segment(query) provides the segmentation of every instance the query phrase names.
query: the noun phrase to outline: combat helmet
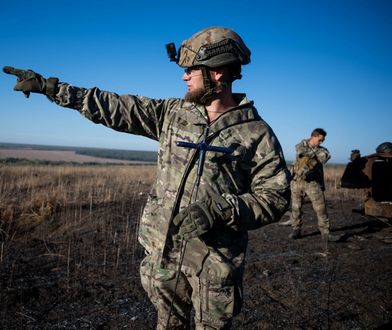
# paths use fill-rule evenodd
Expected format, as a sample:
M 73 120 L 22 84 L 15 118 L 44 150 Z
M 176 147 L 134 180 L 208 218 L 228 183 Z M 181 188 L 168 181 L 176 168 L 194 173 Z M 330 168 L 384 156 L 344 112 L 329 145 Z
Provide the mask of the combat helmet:
M 378 153 L 392 153 L 392 143 L 390 142 L 384 142 L 377 146 L 376 151 Z
M 177 62 L 180 67 L 189 67 L 202 65 L 210 68 L 214 68 L 226 65 L 235 64 L 245 65 L 250 63 L 250 51 L 245 44 L 242 39 L 237 33 L 230 29 L 222 27 L 209 27 L 195 34 L 183 42 L 179 50 L 178 60 Z
M 239 35 L 231 29 L 223 27 L 208 27 L 193 35 L 188 39 L 183 42 L 177 53 L 174 43 L 167 44 L 166 47 L 170 60 L 176 62 L 180 67 L 187 68 L 200 66 L 203 74 L 204 85 L 207 92 L 204 97 L 205 100 L 217 92 L 211 80 L 208 73 L 209 69 L 225 66 L 231 67 L 232 77 L 231 82 L 237 79 L 241 79 L 241 66 L 250 63 L 250 57 L 251 53 Z

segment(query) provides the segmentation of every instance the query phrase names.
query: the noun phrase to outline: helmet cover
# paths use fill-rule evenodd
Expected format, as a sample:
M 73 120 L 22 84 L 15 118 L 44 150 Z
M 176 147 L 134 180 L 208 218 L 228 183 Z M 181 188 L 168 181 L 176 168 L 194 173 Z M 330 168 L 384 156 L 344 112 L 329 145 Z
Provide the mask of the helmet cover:
M 183 42 L 179 50 L 178 63 L 179 67 L 206 66 L 212 68 L 233 64 L 233 63 L 244 65 L 250 63 L 250 51 L 237 33 L 230 29 L 222 27 L 209 27 L 195 34 Z

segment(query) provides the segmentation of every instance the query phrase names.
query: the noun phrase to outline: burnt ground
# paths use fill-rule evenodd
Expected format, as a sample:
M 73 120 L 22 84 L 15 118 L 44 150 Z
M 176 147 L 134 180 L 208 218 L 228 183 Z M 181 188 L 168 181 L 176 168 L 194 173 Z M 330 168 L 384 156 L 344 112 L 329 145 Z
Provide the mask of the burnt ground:
M 315 217 L 310 205 L 305 205 L 304 238 L 294 241 L 288 239 L 289 227 L 272 224 L 251 233 L 244 283 L 244 306 L 234 325 L 234 329 L 385 329 L 392 327 L 392 230 L 390 225 L 376 219 L 353 213 L 352 209 L 358 206 L 355 201 L 328 201 L 328 206 L 333 233 L 343 235 L 340 242 L 323 245 L 317 229 Z M 114 205 L 104 205 L 95 207 L 93 215 L 82 215 L 86 210 L 80 210 L 81 221 L 67 224 L 65 229 L 61 215 L 31 228 L 2 229 L 0 276 L 1 280 L 0 305 L 0 329 L 154 329 L 155 312 L 140 284 L 138 269 L 143 252 L 134 239 L 136 228 L 134 224 L 140 211 L 128 216 L 125 209 L 118 217 L 112 214 L 109 220 L 107 214 Z

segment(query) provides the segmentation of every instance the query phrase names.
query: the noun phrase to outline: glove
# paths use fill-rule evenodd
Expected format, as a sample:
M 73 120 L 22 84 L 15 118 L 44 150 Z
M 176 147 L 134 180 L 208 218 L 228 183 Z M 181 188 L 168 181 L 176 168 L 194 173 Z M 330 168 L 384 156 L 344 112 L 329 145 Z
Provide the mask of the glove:
M 225 222 L 232 218 L 232 211 L 231 206 L 221 195 L 216 195 L 203 201 L 197 202 L 191 204 L 183 210 L 173 219 L 173 223 L 177 226 L 179 226 L 179 235 L 183 237 L 183 239 L 188 240 L 192 238 L 198 237 L 207 232 L 212 228 L 215 221 L 220 221 Z
M 7 66 L 3 68 L 4 73 L 11 74 L 17 76 L 17 81 L 14 87 L 14 91 L 21 91 L 29 98 L 30 92 L 43 94 L 48 96 L 49 98 L 53 99 L 57 91 L 59 79 L 57 78 L 51 78 L 45 79 L 39 74 L 31 70 L 26 70 L 16 69 L 12 67 Z
M 297 179 L 305 180 L 308 175 L 309 174 L 313 171 L 318 163 L 317 159 L 315 158 L 311 158 L 305 155 L 301 156 L 303 157 L 299 157 L 294 164 L 293 169 L 294 178 Z

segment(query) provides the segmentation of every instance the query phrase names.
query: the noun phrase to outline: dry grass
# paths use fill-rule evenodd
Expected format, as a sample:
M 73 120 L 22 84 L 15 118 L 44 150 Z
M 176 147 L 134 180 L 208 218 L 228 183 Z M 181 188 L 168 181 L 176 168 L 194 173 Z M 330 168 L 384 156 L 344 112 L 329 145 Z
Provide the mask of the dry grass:
M 325 196 L 327 200 L 341 200 L 343 201 L 354 200 L 360 203 L 364 200 L 366 193 L 364 189 L 354 189 L 342 188 L 341 185 L 340 180 L 343 174 L 346 165 L 327 165 L 324 170 L 325 182 L 326 189 Z
M 71 207 L 116 202 L 123 200 L 133 194 L 138 185 L 150 185 L 154 178 L 154 166 L 74 166 L 63 165 L 59 166 L 31 165 L 2 165 L 0 169 L 0 212 L 3 223 L 17 220 L 21 223 L 31 222 L 41 222 L 48 219 L 57 211 Z
M 77 204 L 83 205 L 105 203 L 121 200 L 131 192 L 135 192 L 135 185 L 150 185 L 154 177 L 154 166 L 112 166 L 108 167 L 90 166 L 75 166 L 63 165 L 59 166 L 31 165 L 2 165 L 0 169 L 0 201 L 1 219 L 5 221 L 22 220 L 22 222 L 31 219 L 41 222 L 49 217 L 58 209 Z
M 16 233 L 30 230 L 35 227 L 48 221 L 59 221 L 56 235 L 60 232 L 64 233 L 72 227 L 80 227 L 80 221 L 86 229 L 90 224 L 87 220 L 100 216 L 110 222 L 118 222 L 118 217 L 128 217 L 140 214 L 142 206 L 139 194 L 147 191 L 154 180 L 155 174 L 155 166 L 88 166 L 60 165 L 56 166 L 40 165 L 0 165 L 0 232 L 3 243 L 12 239 Z M 360 202 L 364 197 L 364 191 L 340 188 L 340 178 L 344 170 L 344 166 L 327 166 L 325 170 L 326 188 L 326 198 L 330 200 L 354 200 Z M 43 236 L 52 236 L 54 232 L 42 232 Z
M 31 232 L 33 228 L 40 228 L 34 232 L 40 239 L 62 235 L 73 235 L 77 240 L 77 235 L 81 232 L 101 233 L 107 239 L 112 240 L 111 236 L 119 234 L 121 222 L 126 232 L 131 224 L 137 227 L 137 218 L 140 214 L 145 200 L 141 195 L 149 190 L 155 176 L 155 166 L 88 166 L 60 165 L 56 166 L 40 165 L 1 165 L 0 170 L 0 237 L 2 244 L 2 255 L 6 252 L 6 248 L 16 234 Z M 326 188 L 326 200 L 354 201 L 360 203 L 364 197 L 364 191 L 340 188 L 340 178 L 344 170 L 344 166 L 327 166 L 325 170 Z M 129 239 L 135 239 L 135 232 L 130 238 L 129 233 L 123 233 L 124 239 L 129 246 Z M 50 225 L 56 222 L 56 226 Z
M 134 199 L 136 194 L 152 184 L 155 174 L 155 166 L 83 166 L 61 165 L 57 166 L 37 165 L 1 165 L 0 170 L 0 215 L 2 232 L 10 235 L 9 228 L 14 227 L 28 227 L 37 225 L 52 218 L 59 213 L 66 213 L 88 211 L 90 217 L 93 207 L 114 204 L 125 204 Z M 361 201 L 364 197 L 364 191 L 340 188 L 340 179 L 345 166 L 327 166 L 325 170 L 326 188 L 326 199 L 356 200 Z
M 93 322 L 109 316 L 120 323 L 129 325 L 137 317 L 146 318 L 150 324 L 154 323 L 152 306 L 147 302 L 138 277 L 138 265 L 144 253 L 137 242 L 138 220 L 145 201 L 146 193 L 155 179 L 155 166 L 146 166 L 0 165 L 0 270 L 6 302 L 2 315 L 8 315 L 7 310 L 16 311 L 19 324 L 28 321 L 35 325 L 63 324 L 60 322 L 71 318 L 74 325 L 79 320 L 71 315 L 81 315 Z M 269 328 L 265 326 L 256 327 L 258 317 L 270 315 L 270 319 L 277 323 L 275 315 L 287 316 L 283 324 L 301 324 L 301 315 L 314 313 L 329 328 L 329 317 L 332 312 L 330 293 L 338 268 L 348 264 L 340 259 L 346 255 L 347 251 L 336 257 L 339 246 L 332 247 L 335 258 L 318 258 L 314 251 L 323 248 L 318 246 L 318 237 L 311 236 L 302 242 L 286 242 L 288 230 L 278 226 L 267 226 L 264 231 L 251 232 L 250 253 L 248 263 L 247 280 L 253 276 L 264 277 L 261 281 L 249 281 L 255 285 L 248 291 L 250 296 L 256 299 L 248 299 L 243 312 L 248 325 L 242 324 L 244 329 Z M 340 179 L 345 166 L 327 166 L 325 172 L 327 201 L 341 217 L 351 217 L 350 206 L 363 200 L 364 191 L 340 188 Z M 262 313 L 253 313 L 256 302 L 260 303 Z M 305 304 L 315 292 L 318 301 L 310 300 L 309 306 Z M 39 291 L 39 299 L 30 296 L 35 290 Z M 120 307 L 125 304 L 128 308 L 125 313 Z M 343 225 L 352 223 L 339 218 Z M 71 309 L 79 301 L 78 309 Z M 65 310 L 67 315 L 58 317 Z M 292 308 L 295 314 L 288 314 Z M 51 326 L 35 328 L 56 328 Z M 272 254 L 266 257 L 267 250 Z M 269 299 L 267 305 L 261 304 Z
M 137 223 L 135 219 L 140 214 L 144 199 L 143 194 L 148 191 L 154 179 L 155 173 L 155 166 L 77 166 L 65 165 L 55 166 L 33 165 L 1 165 L 0 170 L 0 238 L 2 250 L 1 259 L 3 259 L 16 236 L 21 237 L 25 232 L 26 239 L 34 239 L 59 242 L 60 238 L 69 240 L 64 248 L 68 249 L 68 245 L 78 246 L 71 241 L 80 239 L 84 235 L 95 235 L 94 241 L 99 241 L 103 251 L 93 251 L 93 246 L 86 246 L 86 251 L 82 254 L 91 256 L 96 253 L 106 260 L 109 252 L 106 248 L 109 242 L 118 242 L 120 233 L 122 241 L 130 249 L 130 240 L 135 240 Z M 115 250 L 111 249 L 110 253 L 119 254 L 118 245 Z M 69 255 L 69 251 L 62 250 L 61 255 Z M 133 227 L 129 233 L 131 223 Z

